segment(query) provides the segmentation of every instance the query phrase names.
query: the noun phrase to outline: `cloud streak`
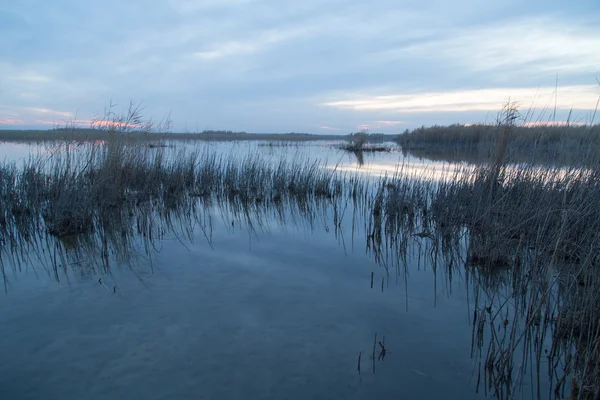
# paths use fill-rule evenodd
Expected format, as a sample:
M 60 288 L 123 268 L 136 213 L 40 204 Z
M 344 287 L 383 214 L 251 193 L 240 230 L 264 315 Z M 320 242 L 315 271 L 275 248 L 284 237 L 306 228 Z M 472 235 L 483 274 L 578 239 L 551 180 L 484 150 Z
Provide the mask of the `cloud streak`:
M 457 112 L 474 111 L 494 111 L 499 109 L 501 105 L 509 101 L 517 102 L 521 107 L 546 108 L 551 105 L 559 109 L 568 109 L 591 110 L 595 108 L 599 93 L 598 87 L 593 85 L 576 85 L 558 88 L 558 93 L 554 87 L 527 88 L 502 88 L 471 90 L 462 90 L 443 92 L 431 92 L 407 94 L 381 95 L 365 95 L 342 100 L 321 103 L 323 106 L 364 112 L 373 111 L 392 111 L 398 113 Z
M 327 130 L 332 131 L 342 131 L 340 130 L 342 129 L 333 127 L 325 126 L 315 126 L 319 129 Z
M 29 111 L 36 113 L 43 114 L 49 114 L 60 117 L 67 118 L 71 118 L 74 114 L 70 112 L 58 111 L 45 108 L 26 107 L 28 108 L 24 108 L 24 110 Z
M 395 59 L 410 57 L 421 58 L 434 57 L 460 66 L 476 73 L 493 70 L 511 71 L 516 69 L 534 73 L 565 74 L 598 73 L 600 64 L 600 54 L 596 49 L 600 48 L 600 29 L 595 25 L 574 25 L 555 17 L 536 17 L 514 20 L 500 21 L 490 26 L 478 26 L 468 30 L 457 28 L 449 29 L 444 35 L 427 41 L 398 48 L 386 50 L 379 54 L 382 58 Z
M 0 117 L 0 125 L 23 125 L 24 123 L 24 121 L 18 119 L 5 117 Z

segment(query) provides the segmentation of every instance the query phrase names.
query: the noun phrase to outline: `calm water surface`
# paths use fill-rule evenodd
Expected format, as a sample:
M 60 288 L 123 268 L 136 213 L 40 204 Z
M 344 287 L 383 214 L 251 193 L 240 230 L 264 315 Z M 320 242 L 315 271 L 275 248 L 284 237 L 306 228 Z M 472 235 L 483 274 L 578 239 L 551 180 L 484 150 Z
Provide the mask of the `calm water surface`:
M 199 228 L 188 238 L 168 233 L 149 257 L 142 251 L 126 265 L 114 264 L 108 276 L 89 271 L 86 253 L 79 255 L 81 262 L 66 269 L 58 282 L 34 258 L 18 272 L 6 265 L 8 282 L 6 293 L 0 294 L 0 399 L 308 399 L 399 399 L 475 399 L 485 397 L 482 389 L 476 394 L 477 362 L 471 358 L 471 335 L 468 287 L 460 274 L 449 279 L 447 273 L 425 268 L 417 256 L 408 259 L 407 274 L 384 269 L 366 249 L 366 234 L 359 224 L 352 230 L 352 217 L 345 218 L 340 231 L 334 229 L 332 210 L 325 210 L 319 218 L 283 223 L 273 217 L 262 221 L 262 228 L 243 226 L 215 210 L 210 243 Z M 319 143 L 277 148 L 245 143 L 219 143 L 206 146 L 240 155 L 259 152 L 266 157 L 307 157 L 326 160 L 332 165 L 377 175 L 392 171 L 404 158 L 401 152 L 367 155 L 363 168 L 349 155 Z M 27 148 L 0 145 L 0 158 L 27 157 Z M 378 341 L 385 339 L 386 354 L 382 361 L 372 355 L 375 333 Z M 432 164 L 410 160 L 420 168 L 431 168 Z M 523 398 L 529 398 L 530 386 L 525 381 Z M 356 370 L 361 352 L 361 371 Z

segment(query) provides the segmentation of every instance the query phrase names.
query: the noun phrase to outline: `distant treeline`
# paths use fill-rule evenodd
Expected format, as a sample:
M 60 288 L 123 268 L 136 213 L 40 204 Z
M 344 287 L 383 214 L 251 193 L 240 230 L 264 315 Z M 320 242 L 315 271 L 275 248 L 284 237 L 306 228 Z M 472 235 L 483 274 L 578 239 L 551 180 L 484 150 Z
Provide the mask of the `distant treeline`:
M 210 130 L 206 130 L 198 133 L 177 133 L 169 132 L 165 133 L 134 129 L 126 131 L 86 128 L 60 128 L 49 130 L 0 130 L 0 141 L 30 142 L 66 140 L 83 141 L 103 140 L 115 134 L 124 139 L 143 140 L 162 140 L 166 139 L 171 140 L 268 140 L 272 138 L 280 140 L 303 140 L 320 139 L 321 137 L 313 135 L 297 133 L 281 134 L 255 134 L 244 132 Z
M 125 139 L 159 140 L 196 140 L 215 141 L 248 140 L 283 141 L 339 140 L 351 140 L 357 134 L 343 135 L 321 135 L 305 133 L 254 133 L 214 130 L 207 130 L 197 133 L 177 133 L 171 132 L 165 133 L 134 129 L 125 131 L 87 128 L 74 128 L 70 127 L 47 130 L 0 130 L 0 141 L 25 142 L 57 141 L 64 140 L 84 141 L 103 140 L 113 133 Z M 398 135 L 371 134 L 365 134 L 367 142 L 394 141 Z
M 504 127 L 495 125 L 484 124 L 468 125 L 455 124 L 448 126 L 441 126 L 421 127 L 411 131 L 407 130 L 398 137 L 398 143 L 407 148 L 417 148 L 446 145 L 476 146 L 496 142 L 504 132 Z M 549 125 L 545 126 L 512 126 L 508 140 L 514 144 L 520 144 L 528 146 L 535 145 L 549 145 L 558 144 L 576 147 L 591 144 L 600 146 L 600 125 L 567 125 L 563 126 L 557 125 Z
M 146 131 L 137 131 L 119 132 L 109 131 L 102 129 L 80 128 L 58 128 L 60 129 L 42 130 L 0 130 L 0 141 L 9 142 L 41 142 L 64 141 L 77 141 L 84 142 L 88 141 L 105 140 L 113 134 L 125 139 L 133 139 L 156 140 L 163 139 L 166 134 Z

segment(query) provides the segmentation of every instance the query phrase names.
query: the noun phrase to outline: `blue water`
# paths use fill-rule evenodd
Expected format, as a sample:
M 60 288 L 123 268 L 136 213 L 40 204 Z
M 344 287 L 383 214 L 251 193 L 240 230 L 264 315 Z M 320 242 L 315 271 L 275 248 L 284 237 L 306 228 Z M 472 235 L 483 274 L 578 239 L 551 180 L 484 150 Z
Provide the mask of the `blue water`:
M 199 231 L 191 244 L 168 235 L 161 243 L 160 253 L 152 252 L 152 261 L 141 255 L 127 267 L 114 267 L 110 276 L 83 273 L 80 266 L 71 266 L 58 284 L 38 266 L 36 277 L 31 270 L 8 274 L 10 285 L 0 301 L 1 334 L 0 399 L 130 398 L 344 398 L 477 398 L 471 383 L 470 336 L 465 288 L 458 278 L 450 289 L 441 284 L 434 299 L 433 271 L 411 268 L 407 293 L 401 277 L 389 276 L 365 251 L 364 233 L 342 244 L 323 218 L 310 229 L 269 222 L 266 229 L 252 232 L 215 219 L 211 247 Z M 383 361 L 376 360 L 373 374 L 372 350 L 375 332 L 381 341 L 385 335 L 386 356 Z M 358 354 L 362 351 L 360 375 L 357 370 Z M 380 279 L 387 279 L 382 293 Z M 374 271 L 374 289 L 369 285 Z
M 225 213 L 212 211 L 212 229 L 206 235 L 197 225 L 191 237 L 169 232 L 147 254 L 140 242 L 126 262 L 116 263 L 119 254 L 110 254 L 112 268 L 107 275 L 90 267 L 98 254 L 73 254 L 66 269 L 59 272 L 59 282 L 33 255 L 18 271 L 5 263 L 8 283 L 4 294 L 0 294 L 0 399 L 399 399 L 443 398 L 448 400 L 485 398 L 482 387 L 477 394 L 478 360 L 471 359 L 470 292 L 459 268 L 450 280 L 446 269 L 439 267 L 437 273 L 418 256 L 420 239 L 415 237 L 407 267 L 388 260 L 388 269 L 377 263 L 367 249 L 364 222 L 348 210 L 342 224 L 342 234 L 335 230 L 331 208 L 309 219 L 301 216 L 283 222 L 271 215 L 251 228 Z M 374 335 L 385 343 L 386 355 L 381 361 L 379 344 L 373 357 Z M 397 153 L 370 160 L 385 164 L 402 155 Z M 333 150 L 309 147 L 312 157 Z M 529 398 L 531 388 L 525 383 L 523 398 Z M 361 353 L 361 371 L 356 367 Z

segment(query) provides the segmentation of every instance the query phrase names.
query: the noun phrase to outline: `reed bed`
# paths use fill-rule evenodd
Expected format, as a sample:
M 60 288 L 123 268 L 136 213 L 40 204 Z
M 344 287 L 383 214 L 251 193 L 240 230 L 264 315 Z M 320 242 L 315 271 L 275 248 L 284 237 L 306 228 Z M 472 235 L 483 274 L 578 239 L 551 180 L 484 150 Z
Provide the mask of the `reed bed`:
M 407 257 L 425 258 L 435 271 L 442 266 L 448 277 L 463 274 L 473 298 L 473 356 L 478 362 L 477 387 L 498 398 L 509 399 L 521 396 L 524 387 L 531 386 L 531 397 L 596 399 L 600 394 L 600 314 L 600 235 L 600 176 L 599 169 L 580 166 L 565 168 L 541 168 L 530 165 L 508 165 L 503 162 L 505 149 L 497 146 L 496 163 L 458 169 L 438 181 L 407 179 L 401 173 L 379 184 L 368 206 L 369 215 L 367 247 L 378 262 L 387 266 L 392 259 L 397 265 L 407 265 Z M 541 393 L 541 382 L 548 379 L 550 393 Z M 402 267 L 397 271 L 406 274 Z
M 515 128 L 513 140 L 516 145 L 529 147 L 557 145 L 570 147 L 591 146 L 600 146 L 600 124 L 569 124 L 561 125 L 549 123 L 532 127 L 524 120 L 524 124 Z M 498 137 L 496 124 L 481 124 L 465 125 L 455 124 L 447 126 L 420 127 L 403 133 L 398 139 L 400 144 L 409 146 L 418 147 L 437 145 L 466 146 L 474 147 L 486 143 L 495 143 Z
M 508 103 L 500 113 L 496 124 L 483 124 L 422 127 L 404 132 L 396 140 L 403 150 L 415 156 L 452 162 L 461 161 L 473 163 L 494 163 L 496 150 L 501 141 L 506 140 L 505 161 L 511 163 L 533 163 L 549 165 L 583 165 L 596 167 L 600 161 L 597 156 L 600 149 L 600 124 L 594 123 L 580 124 L 568 121 L 564 124 L 542 123 L 538 121 L 532 123 L 530 113 L 522 117 L 515 104 Z M 507 113 L 512 114 L 515 120 L 511 121 L 511 132 L 507 138 L 503 133 L 503 127 L 507 125 L 505 120 Z
M 348 188 L 345 176 L 325 168 L 319 163 L 300 160 L 290 162 L 283 160 L 273 166 L 256 155 L 250 155 L 241 160 L 208 152 L 202 153 L 149 147 L 127 141 L 113 140 L 97 144 L 65 145 L 43 157 L 33 157 L 20 166 L 13 163 L 0 166 L 0 233 L 2 253 L 11 252 L 24 243 L 31 243 L 42 235 L 49 235 L 60 238 L 91 232 L 111 219 L 113 214 L 121 210 L 132 210 L 148 202 L 159 203 L 167 207 L 176 208 L 179 202 L 192 198 L 221 202 L 236 202 L 245 207 L 263 203 L 282 203 L 291 199 L 299 204 L 308 204 L 319 199 L 330 200 L 341 195 L 344 188 Z M 353 189 L 360 191 L 359 182 L 354 180 Z
M 599 171 L 580 168 L 566 169 L 541 169 L 523 166 L 516 168 L 494 166 L 478 168 L 439 186 L 432 198 L 428 214 L 438 233 L 451 237 L 456 244 L 462 236 L 467 238 L 467 246 L 462 254 L 466 271 L 473 276 L 476 299 L 473 324 L 478 351 L 483 360 L 487 383 L 501 399 L 517 396 L 519 376 L 533 366 L 540 372 L 543 357 L 550 363 L 548 371 L 554 392 L 545 395 L 561 397 L 567 387 L 580 398 L 597 398 L 600 388 L 597 378 L 599 374 L 600 315 L 597 310 L 600 303 L 600 236 L 600 214 L 597 205 L 600 200 Z M 532 350 L 536 357 L 530 360 L 519 358 L 518 354 L 526 354 L 526 349 Z

